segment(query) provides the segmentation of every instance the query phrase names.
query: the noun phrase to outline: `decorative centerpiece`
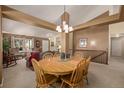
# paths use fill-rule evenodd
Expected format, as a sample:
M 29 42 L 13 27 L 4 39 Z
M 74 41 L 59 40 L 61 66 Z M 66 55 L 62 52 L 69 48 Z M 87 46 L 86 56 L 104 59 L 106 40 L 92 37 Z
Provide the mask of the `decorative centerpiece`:
M 60 56 L 60 59 L 63 61 L 61 62 L 65 61 L 64 62 L 69 60 L 70 58 L 70 54 L 62 52 Z

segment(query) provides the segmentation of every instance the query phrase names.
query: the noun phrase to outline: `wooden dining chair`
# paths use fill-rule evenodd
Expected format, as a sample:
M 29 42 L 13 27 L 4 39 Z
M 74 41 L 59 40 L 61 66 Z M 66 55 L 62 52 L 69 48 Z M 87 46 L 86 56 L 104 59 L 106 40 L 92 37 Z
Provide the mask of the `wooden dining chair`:
M 44 73 L 41 67 L 40 67 L 38 62 L 34 59 L 32 59 L 32 62 L 36 76 L 36 86 L 37 88 L 44 87 L 48 87 L 55 82 L 56 82 L 57 78 L 56 76 L 45 74 Z
M 89 65 L 91 61 L 91 57 L 89 56 L 85 61 L 85 68 L 83 73 L 83 77 L 87 82 L 87 86 L 89 83 L 88 78 L 87 74 L 88 76 L 88 73 Z
M 60 57 L 60 53 L 54 53 L 53 58 L 54 59 L 58 60 Z
M 49 61 L 53 58 L 53 54 L 49 53 L 45 55 L 41 58 L 44 60 L 48 60 Z
M 60 53 L 56 52 L 55 52 L 53 56 L 55 57 L 58 56 L 56 57 L 60 56 Z
M 81 53 L 77 52 L 75 52 L 72 58 L 73 60 L 77 60 L 78 61 L 80 59 L 82 59 L 82 57 Z
M 84 85 L 83 80 L 82 76 L 83 78 L 84 64 L 85 63 L 80 62 L 73 71 L 71 75 L 69 75 L 61 77 L 62 82 L 61 87 L 63 87 L 64 83 L 68 85 L 73 88 L 74 87 L 79 87 L 77 86 L 81 87 Z M 81 84 L 82 86 L 80 86 Z

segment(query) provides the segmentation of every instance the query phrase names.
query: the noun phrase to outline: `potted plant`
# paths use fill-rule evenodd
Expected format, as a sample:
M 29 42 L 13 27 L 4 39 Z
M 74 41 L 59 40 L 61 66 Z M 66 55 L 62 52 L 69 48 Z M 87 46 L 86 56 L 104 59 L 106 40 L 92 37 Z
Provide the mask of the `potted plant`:
M 5 54 L 8 54 L 10 46 L 9 40 L 5 38 L 3 40 L 3 50 Z

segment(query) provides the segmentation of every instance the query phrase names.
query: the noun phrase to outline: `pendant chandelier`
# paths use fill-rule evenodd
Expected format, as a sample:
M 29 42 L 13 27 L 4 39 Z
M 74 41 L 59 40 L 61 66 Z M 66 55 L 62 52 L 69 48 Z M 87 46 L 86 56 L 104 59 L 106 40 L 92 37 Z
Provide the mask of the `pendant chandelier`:
M 64 4 L 64 19 L 61 26 L 59 24 L 56 28 L 56 29 L 58 32 L 62 32 L 69 33 L 67 32 L 73 31 L 73 27 L 72 26 L 68 26 L 70 25 L 66 22 L 65 17 L 65 9 L 66 11 L 65 7 L 66 8 Z

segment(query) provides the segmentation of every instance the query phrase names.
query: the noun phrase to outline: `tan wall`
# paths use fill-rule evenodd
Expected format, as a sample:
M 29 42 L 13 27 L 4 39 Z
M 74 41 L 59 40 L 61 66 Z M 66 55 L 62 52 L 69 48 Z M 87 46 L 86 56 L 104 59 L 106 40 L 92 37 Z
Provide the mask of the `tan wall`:
M 1 5 L 0 7 L 0 85 L 2 82 L 2 20 L 1 9 Z
M 124 33 L 124 22 L 121 22 L 117 23 L 109 25 L 109 30 L 111 38 L 112 37 L 116 37 L 116 34 Z
M 81 50 L 79 49 L 88 50 L 104 50 L 108 49 L 108 43 L 109 35 L 108 37 L 109 33 L 108 30 L 108 26 L 98 26 L 96 27 L 89 28 L 79 31 L 75 32 L 74 35 L 74 47 L 77 51 L 78 49 Z M 80 48 L 79 45 L 79 40 L 82 38 L 87 38 L 87 47 L 85 48 Z M 95 45 L 91 45 L 92 40 L 93 41 L 97 44 Z
M 73 33 L 69 33 L 69 49 L 73 49 Z
M 109 57 L 111 54 L 111 37 L 116 37 L 117 33 L 118 34 L 124 33 L 124 22 L 120 22 L 118 23 L 117 23 L 109 25 Z M 123 43 L 122 50 L 123 48 L 122 52 L 123 50 L 122 54 L 122 55 L 124 59 L 124 49 L 123 49 L 124 45 L 124 41 L 123 39 Z
M 122 58 L 124 58 L 124 38 L 123 36 L 122 43 Z

